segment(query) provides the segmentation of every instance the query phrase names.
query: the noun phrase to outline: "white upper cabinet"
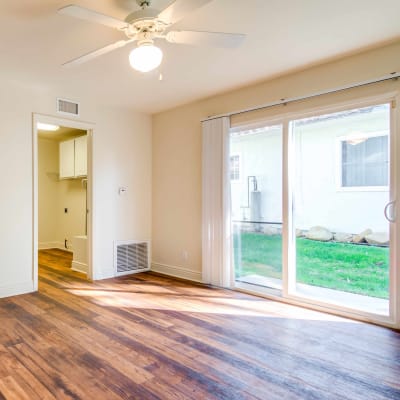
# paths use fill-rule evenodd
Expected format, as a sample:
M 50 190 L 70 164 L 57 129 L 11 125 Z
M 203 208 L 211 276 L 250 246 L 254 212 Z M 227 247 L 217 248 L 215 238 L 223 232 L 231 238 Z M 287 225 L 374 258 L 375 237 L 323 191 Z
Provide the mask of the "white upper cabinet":
M 87 135 L 61 142 L 59 147 L 60 151 L 60 179 L 64 179 L 82 177 L 87 175 Z
M 87 174 L 87 136 L 82 136 L 75 139 L 75 176 L 79 177 L 88 175 Z
M 74 156 L 75 148 L 74 140 L 67 140 L 69 141 L 60 142 L 59 162 L 60 162 L 60 178 L 74 178 L 75 176 Z

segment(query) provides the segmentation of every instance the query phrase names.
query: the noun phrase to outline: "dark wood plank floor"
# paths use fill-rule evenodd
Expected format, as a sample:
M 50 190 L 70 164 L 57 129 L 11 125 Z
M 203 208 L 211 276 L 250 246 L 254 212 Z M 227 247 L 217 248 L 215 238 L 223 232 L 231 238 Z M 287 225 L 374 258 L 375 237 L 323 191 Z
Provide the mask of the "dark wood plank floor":
M 67 252 L 52 250 L 40 252 L 39 292 L 0 300 L 0 399 L 230 399 L 343 399 L 360 400 L 400 399 L 400 334 L 387 329 L 335 317 L 225 290 L 211 289 L 151 274 L 143 274 L 93 283 L 86 281 L 83 276 L 70 270 L 71 259 Z

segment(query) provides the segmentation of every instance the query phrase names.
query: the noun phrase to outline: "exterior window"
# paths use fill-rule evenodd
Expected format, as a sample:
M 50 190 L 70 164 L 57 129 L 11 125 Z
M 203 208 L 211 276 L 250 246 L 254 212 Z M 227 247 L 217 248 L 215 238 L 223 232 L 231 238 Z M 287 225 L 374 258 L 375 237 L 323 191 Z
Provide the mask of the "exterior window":
M 341 140 L 341 187 L 388 187 L 389 169 L 388 135 L 377 136 L 358 138 L 349 138 Z
M 230 158 L 230 177 L 231 181 L 239 181 L 240 179 L 240 155 L 236 154 L 237 155 L 231 155 Z

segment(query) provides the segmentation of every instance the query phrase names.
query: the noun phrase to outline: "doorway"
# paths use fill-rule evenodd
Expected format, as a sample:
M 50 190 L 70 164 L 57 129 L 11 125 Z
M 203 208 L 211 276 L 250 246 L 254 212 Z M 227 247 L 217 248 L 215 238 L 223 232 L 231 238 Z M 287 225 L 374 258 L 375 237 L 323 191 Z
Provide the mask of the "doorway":
M 33 271 L 34 289 L 38 290 L 38 268 L 39 252 L 42 259 L 59 259 L 62 272 L 65 267 L 65 272 L 74 271 L 80 273 L 82 277 L 93 280 L 92 253 L 92 163 L 92 148 L 93 128 L 91 124 L 35 114 L 33 120 L 33 159 L 34 181 L 33 190 L 34 216 Z

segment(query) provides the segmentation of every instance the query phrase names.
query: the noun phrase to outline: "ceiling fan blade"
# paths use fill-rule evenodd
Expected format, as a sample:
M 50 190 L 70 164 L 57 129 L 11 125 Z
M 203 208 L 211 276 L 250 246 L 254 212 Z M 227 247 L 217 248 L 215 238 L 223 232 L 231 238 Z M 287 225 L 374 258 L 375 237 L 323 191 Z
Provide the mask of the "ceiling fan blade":
M 187 14 L 203 6 L 212 0 L 177 0 L 161 12 L 157 17 L 164 22 L 169 24 L 173 24 L 184 18 Z
M 190 31 L 171 31 L 167 33 L 166 38 L 167 41 L 173 43 L 196 45 L 212 46 L 214 47 L 231 48 L 238 47 L 242 42 L 245 39 L 246 35 L 242 34 L 226 33 L 212 32 Z
M 79 57 L 67 62 L 62 65 L 64 67 L 69 67 L 81 64 L 112 51 L 125 46 L 127 44 L 133 41 L 132 39 L 130 40 L 122 40 L 106 46 L 91 52 Z
M 103 25 L 121 30 L 125 29 L 129 25 L 125 22 L 117 19 L 97 12 L 92 10 L 88 9 L 75 5 L 69 5 L 59 9 L 58 13 L 62 15 L 66 15 L 81 19 L 92 22 L 98 23 Z

